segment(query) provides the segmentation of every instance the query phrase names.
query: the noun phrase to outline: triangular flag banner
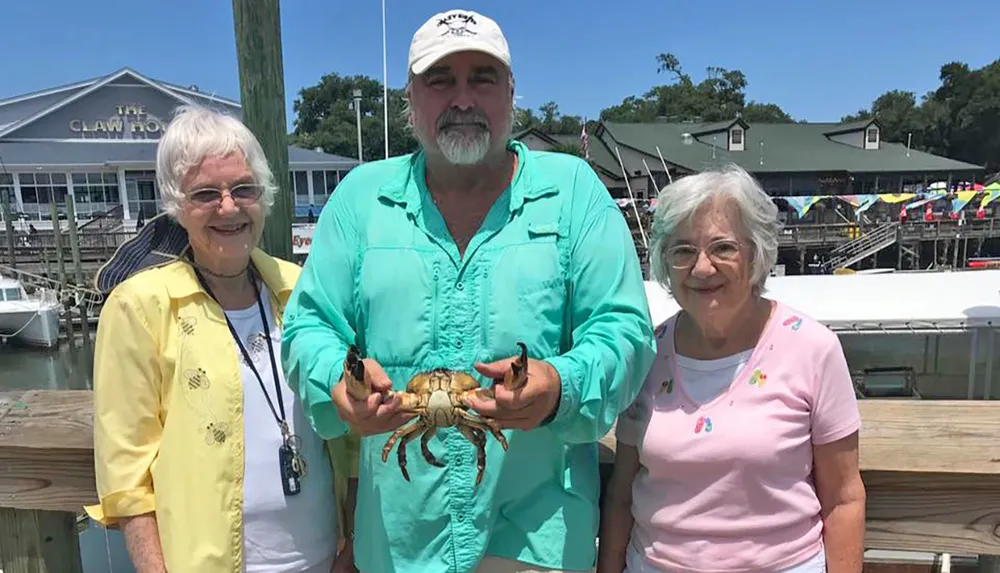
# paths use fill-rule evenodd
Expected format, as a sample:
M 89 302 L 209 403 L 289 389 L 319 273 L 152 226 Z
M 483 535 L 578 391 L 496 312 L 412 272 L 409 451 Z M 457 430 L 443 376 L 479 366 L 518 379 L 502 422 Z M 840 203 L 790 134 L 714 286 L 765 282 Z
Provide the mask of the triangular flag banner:
M 955 198 L 952 201 L 952 212 L 956 213 L 962 210 L 973 198 L 977 193 L 977 191 L 960 191 L 955 194 Z
M 785 200 L 791 207 L 795 209 L 799 218 L 802 218 L 817 201 L 824 197 L 818 196 L 786 196 L 781 198 Z

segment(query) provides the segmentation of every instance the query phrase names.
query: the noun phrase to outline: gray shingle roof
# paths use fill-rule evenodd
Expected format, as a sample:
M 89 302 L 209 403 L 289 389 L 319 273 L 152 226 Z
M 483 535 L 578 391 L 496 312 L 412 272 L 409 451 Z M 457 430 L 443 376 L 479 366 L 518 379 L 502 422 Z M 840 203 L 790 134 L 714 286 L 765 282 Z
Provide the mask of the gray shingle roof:
M 112 165 L 136 163 L 155 164 L 156 142 L 127 143 L 107 142 L 71 142 L 41 141 L 39 142 L 0 142 L 0 158 L 7 167 L 56 165 L 61 166 L 101 166 L 107 163 Z M 355 159 L 289 146 L 289 162 L 291 168 L 326 167 L 338 168 L 352 167 L 358 163 Z
M 723 162 L 734 162 L 751 172 L 759 173 L 814 172 L 846 171 L 859 173 L 870 172 L 955 172 L 982 171 L 983 167 L 911 149 L 908 155 L 905 145 L 883 141 L 878 150 L 868 150 L 831 140 L 828 134 L 843 131 L 846 125 L 830 123 L 790 123 L 778 124 L 752 123 L 745 131 L 745 151 L 728 152 L 726 133 L 719 135 L 714 153 L 711 136 L 685 144 L 683 133 L 695 134 L 719 126 L 716 124 L 666 123 L 625 123 L 603 122 L 604 136 L 657 158 L 657 145 L 667 161 L 698 171 Z M 849 127 L 861 129 L 870 122 L 860 122 Z

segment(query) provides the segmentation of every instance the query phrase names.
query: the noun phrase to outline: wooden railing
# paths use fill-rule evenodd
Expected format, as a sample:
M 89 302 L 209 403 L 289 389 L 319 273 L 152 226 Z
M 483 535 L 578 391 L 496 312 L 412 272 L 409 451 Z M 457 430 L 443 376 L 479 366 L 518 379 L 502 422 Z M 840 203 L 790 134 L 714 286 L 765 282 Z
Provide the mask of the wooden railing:
M 867 548 L 922 551 L 942 553 L 1000 555 L 1000 401 L 930 401 L 862 399 L 860 405 L 863 421 L 860 464 L 867 491 Z M 88 391 L 55 390 L 0 393 L 0 571 L 46 571 L 79 573 L 82 568 L 75 522 L 84 505 L 96 503 L 92 441 L 92 394 Z M 612 432 L 600 443 L 601 459 L 606 464 L 612 461 L 615 444 Z
M 915 220 L 899 224 L 901 242 L 903 242 L 996 237 L 1000 236 L 1000 219 L 967 220 L 963 224 L 950 220 L 937 220 L 928 222 Z M 840 223 L 836 224 L 806 224 L 786 226 L 779 235 L 779 247 L 811 247 L 842 244 L 859 238 L 863 232 L 873 230 L 878 225 L 870 225 L 862 227 L 853 224 Z
M 867 494 L 865 548 L 874 549 L 964 554 L 1000 555 L 1000 401 L 961 401 L 861 399 L 860 408 L 863 422 L 860 438 L 860 464 Z M 601 463 L 612 463 L 616 441 L 611 433 L 600 442 Z

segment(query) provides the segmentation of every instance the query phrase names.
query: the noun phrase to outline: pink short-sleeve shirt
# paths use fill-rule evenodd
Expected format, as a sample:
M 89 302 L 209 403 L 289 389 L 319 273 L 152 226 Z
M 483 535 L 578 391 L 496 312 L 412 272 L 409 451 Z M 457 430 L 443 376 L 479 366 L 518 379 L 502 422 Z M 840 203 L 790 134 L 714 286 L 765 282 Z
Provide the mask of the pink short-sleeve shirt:
M 675 365 L 674 329 L 676 314 L 657 329 L 658 355 L 637 399 L 619 418 L 616 433 L 618 441 L 638 447 L 641 466 L 633 484 L 631 548 L 658 568 L 679 573 L 752 573 L 782 570 L 807 560 L 823 549 L 820 505 L 811 475 L 813 467 L 812 446 L 836 441 L 860 429 L 861 422 L 855 392 L 839 338 L 825 326 L 778 302 L 757 346 L 726 392 L 701 406 L 690 397 Z

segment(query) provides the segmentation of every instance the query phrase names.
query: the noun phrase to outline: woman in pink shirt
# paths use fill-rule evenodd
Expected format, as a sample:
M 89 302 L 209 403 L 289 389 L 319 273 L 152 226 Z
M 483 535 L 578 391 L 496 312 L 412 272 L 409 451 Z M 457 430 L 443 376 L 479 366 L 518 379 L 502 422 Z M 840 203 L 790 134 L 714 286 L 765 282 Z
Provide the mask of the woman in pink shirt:
M 598 573 L 812 573 L 861 573 L 865 519 L 865 493 L 858 466 L 859 413 L 851 377 L 837 335 L 800 312 L 763 296 L 765 280 L 776 260 L 778 237 L 777 207 L 751 176 L 737 166 L 685 177 L 661 191 L 654 219 L 651 266 L 654 277 L 669 290 L 682 309 L 657 328 L 658 356 L 636 401 L 618 418 L 616 462 L 601 518 Z

